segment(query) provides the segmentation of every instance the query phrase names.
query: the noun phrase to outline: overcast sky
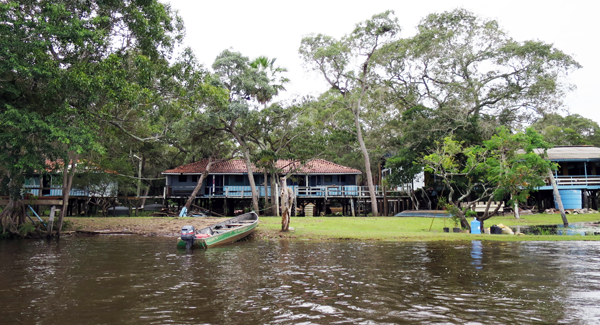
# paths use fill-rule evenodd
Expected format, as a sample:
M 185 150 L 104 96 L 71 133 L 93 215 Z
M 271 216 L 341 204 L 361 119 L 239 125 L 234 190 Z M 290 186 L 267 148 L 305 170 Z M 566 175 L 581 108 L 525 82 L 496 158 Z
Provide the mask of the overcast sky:
M 557 48 L 574 57 L 583 67 L 570 75 L 569 82 L 578 87 L 565 98 L 570 114 L 579 114 L 600 123 L 600 111 L 597 107 L 594 93 L 600 92 L 595 77 L 600 70 L 599 56 L 600 50 L 598 35 L 600 31 L 599 5 L 594 5 L 595 1 L 573 0 L 569 1 L 515 0 L 494 1 L 484 0 L 389 1 L 379 0 L 354 1 L 308 0 L 291 2 L 261 0 L 231 1 L 181 0 L 162 0 L 170 3 L 184 19 L 187 32 L 184 45 L 192 48 L 201 63 L 209 67 L 219 53 L 225 49 L 231 48 L 252 59 L 261 55 L 277 58 L 276 65 L 287 68 L 289 82 L 286 97 L 297 95 L 317 95 L 327 89 L 323 80 L 316 74 L 305 69 L 298 55 L 301 38 L 315 32 L 337 37 L 351 32 L 355 24 L 385 10 L 394 10 L 403 30 L 401 36 L 405 37 L 414 36 L 418 22 L 429 13 L 448 11 L 460 7 L 467 9 L 484 18 L 496 19 L 509 36 L 519 41 L 534 39 L 554 44 Z

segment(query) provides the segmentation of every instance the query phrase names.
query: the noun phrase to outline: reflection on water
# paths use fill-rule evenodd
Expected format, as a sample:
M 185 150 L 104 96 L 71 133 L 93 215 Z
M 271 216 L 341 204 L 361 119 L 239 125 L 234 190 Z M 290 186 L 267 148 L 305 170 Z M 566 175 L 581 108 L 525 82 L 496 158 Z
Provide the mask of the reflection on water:
M 158 324 L 169 323 L 251 324 L 276 323 L 328 324 L 333 323 L 397 324 L 427 323 L 540 324 L 550 323 L 581 324 L 600 322 L 600 242 L 485 242 L 477 241 L 461 243 L 251 242 L 207 250 L 177 251 L 173 239 L 131 237 L 64 238 L 60 243 L 40 241 L 0 241 L 0 318 L 3 323 L 69 324 L 80 323 Z
M 475 265 L 476 269 L 482 269 L 481 262 L 483 255 L 482 249 L 482 245 L 481 241 L 472 241 L 472 245 L 471 256 L 473 260 L 470 264 Z
M 596 223 L 573 223 L 565 227 L 564 225 L 548 225 L 526 226 L 515 226 L 511 227 L 515 233 L 520 232 L 525 234 L 538 235 L 557 235 L 578 236 L 576 235 L 585 236 L 595 236 L 600 235 L 600 224 Z

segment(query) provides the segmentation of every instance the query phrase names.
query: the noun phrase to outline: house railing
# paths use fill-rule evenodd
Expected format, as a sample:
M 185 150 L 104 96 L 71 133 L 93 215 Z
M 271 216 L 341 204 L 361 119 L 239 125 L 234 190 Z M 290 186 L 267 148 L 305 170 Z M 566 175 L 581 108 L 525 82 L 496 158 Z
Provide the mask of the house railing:
M 62 187 L 59 186 L 46 188 L 42 188 L 40 189 L 39 185 L 24 185 L 24 192 L 35 196 L 42 197 L 48 196 L 51 197 L 57 197 L 62 196 Z M 77 189 L 71 189 L 70 196 L 89 196 L 89 192 L 85 190 Z
M 294 185 L 288 187 L 293 189 L 298 197 L 315 198 L 366 198 L 370 197 L 368 186 L 343 185 L 327 186 L 298 186 Z M 250 198 L 252 194 L 250 186 L 210 186 L 201 188 L 196 197 L 215 197 L 238 198 Z M 164 188 L 166 196 L 190 196 L 196 186 L 168 186 Z M 265 186 L 257 186 L 260 198 L 265 196 Z M 375 188 L 377 197 L 383 197 L 382 187 L 376 186 Z M 403 192 L 397 189 L 389 190 L 388 188 L 388 193 L 399 192 Z M 271 188 L 267 185 L 267 194 L 271 196 Z M 276 190 L 280 190 L 278 186 Z
M 557 176 L 556 181 L 558 186 L 583 186 L 600 185 L 600 176 L 594 176 Z

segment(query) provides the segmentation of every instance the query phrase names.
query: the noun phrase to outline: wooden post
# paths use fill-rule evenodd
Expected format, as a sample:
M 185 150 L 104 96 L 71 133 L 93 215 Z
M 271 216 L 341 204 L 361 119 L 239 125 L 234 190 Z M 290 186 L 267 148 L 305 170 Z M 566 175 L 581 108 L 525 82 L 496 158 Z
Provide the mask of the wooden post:
M 520 219 L 519 209 L 517 200 L 515 200 L 514 203 L 514 215 L 515 219 Z M 514 198 L 511 194 L 511 199 Z
M 54 220 L 55 212 L 55 206 L 52 206 L 50 210 L 49 221 L 48 220 L 47 233 L 47 238 L 49 238 L 52 236 L 52 232 Z
M 551 170 L 548 171 L 549 176 L 553 189 L 554 196 L 559 208 L 563 222 L 564 226 L 568 226 L 568 221 L 565 213 L 564 208 L 559 192 L 555 179 Z
M 587 189 L 583 189 L 583 206 L 581 206 L 585 209 L 589 208 L 589 204 L 588 193 Z
M 351 211 L 352 217 L 356 217 L 354 205 L 354 198 L 351 198 L 350 201 L 351 207 Z
M 382 190 L 383 192 L 383 214 L 384 216 L 388 216 L 389 214 L 389 207 L 387 195 L 387 191 L 386 186 L 383 186 Z
M 297 216 L 297 200 L 298 192 L 298 188 L 297 186 L 294 190 L 295 193 L 294 198 L 294 216 L 298 217 Z
M 280 193 L 278 184 L 276 183 L 275 182 L 275 187 L 277 195 L 275 196 L 276 198 L 275 202 L 276 210 L 276 216 L 279 217 L 280 217 L 279 206 L 279 193 Z

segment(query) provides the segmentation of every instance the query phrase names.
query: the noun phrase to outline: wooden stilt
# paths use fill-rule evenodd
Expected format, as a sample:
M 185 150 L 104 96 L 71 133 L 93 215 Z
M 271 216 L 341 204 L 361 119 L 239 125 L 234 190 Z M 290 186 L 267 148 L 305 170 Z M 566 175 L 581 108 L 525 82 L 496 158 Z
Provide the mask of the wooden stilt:
M 50 210 L 50 214 L 47 229 L 47 238 L 50 238 L 52 235 L 53 225 L 54 221 L 55 211 L 56 211 L 55 206 L 52 206 Z

